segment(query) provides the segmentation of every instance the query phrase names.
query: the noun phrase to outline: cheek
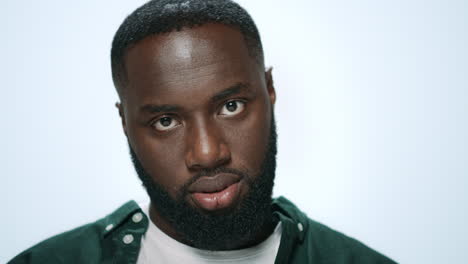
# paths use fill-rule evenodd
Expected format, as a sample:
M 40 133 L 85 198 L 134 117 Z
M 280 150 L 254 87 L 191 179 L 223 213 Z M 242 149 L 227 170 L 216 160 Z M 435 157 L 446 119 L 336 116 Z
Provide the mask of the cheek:
M 136 129 L 132 134 L 132 145 L 140 161 L 144 168 L 149 174 L 155 182 L 161 185 L 173 196 L 179 189 L 186 181 L 188 177 L 183 177 L 186 173 L 185 164 L 183 157 L 183 140 L 180 140 L 177 136 L 164 139 L 157 138 L 144 128 L 145 129 Z
M 237 127 L 229 130 L 228 139 L 231 150 L 231 154 L 234 164 L 239 164 L 240 168 L 247 169 L 251 175 L 256 175 L 260 172 L 261 166 L 265 156 L 270 128 L 270 122 L 269 111 L 265 109 L 265 105 L 260 105 L 251 110 L 251 114 Z

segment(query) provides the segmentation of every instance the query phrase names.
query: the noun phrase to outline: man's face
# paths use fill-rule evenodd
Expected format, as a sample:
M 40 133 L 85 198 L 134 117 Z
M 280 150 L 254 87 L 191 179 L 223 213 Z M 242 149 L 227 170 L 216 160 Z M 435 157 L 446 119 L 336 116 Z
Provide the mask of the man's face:
M 263 183 L 255 187 L 262 175 L 271 174 L 268 178 L 272 185 L 274 168 L 264 171 L 274 131 L 273 108 L 275 93 L 272 85 L 270 72 L 265 73 L 263 68 L 249 53 L 244 38 L 239 31 L 223 25 L 210 24 L 154 36 L 143 40 L 130 49 L 125 58 L 128 83 L 123 90 L 123 123 L 132 153 L 137 162 L 139 174 L 147 188 L 156 185 L 159 193 L 164 192 L 167 198 L 156 197 L 149 192 L 155 211 L 162 217 L 171 218 L 171 208 L 182 202 L 193 213 L 216 219 L 234 212 L 241 212 L 254 188 L 260 188 Z M 169 206 L 158 208 L 158 198 L 175 201 Z M 270 160 L 275 158 L 276 146 L 273 151 Z

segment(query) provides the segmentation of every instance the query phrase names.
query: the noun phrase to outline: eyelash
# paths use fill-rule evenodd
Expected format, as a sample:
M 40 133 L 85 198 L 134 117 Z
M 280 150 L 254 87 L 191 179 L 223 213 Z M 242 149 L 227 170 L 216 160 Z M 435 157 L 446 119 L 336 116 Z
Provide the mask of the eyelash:
M 245 111 L 245 108 L 247 103 L 245 99 L 228 99 L 230 100 L 225 101 L 221 106 L 218 111 L 218 113 L 228 104 L 232 102 L 234 102 L 241 103 L 243 108 L 240 113 L 237 113 L 232 116 L 235 116 Z M 237 104 L 236 108 L 239 107 Z
M 159 122 L 164 118 L 168 117 L 174 120 L 176 120 L 178 119 L 174 116 L 170 114 L 165 114 L 163 115 L 158 117 L 150 121 L 149 124 L 151 127 L 159 132 L 164 133 L 168 131 L 172 130 L 172 128 L 167 130 L 157 130 L 155 127 L 158 121 Z M 220 106 L 217 112 L 219 115 L 219 113 L 222 109 L 224 107 L 229 103 L 232 102 L 238 102 L 242 104 L 243 104 L 244 109 L 241 112 L 234 115 L 235 116 L 245 111 L 246 103 L 247 105 L 247 100 L 243 98 L 238 98 L 236 99 L 230 99 L 223 102 Z M 229 118 L 229 117 L 230 116 L 226 117 Z
M 151 120 L 149 123 L 150 127 L 151 127 L 157 131 L 163 133 L 164 133 L 173 129 L 174 128 L 172 128 L 165 130 L 160 130 L 156 129 L 156 127 L 157 123 L 161 121 L 162 119 L 167 118 L 171 118 L 173 120 L 177 120 L 177 118 L 176 118 L 172 115 L 165 114 L 165 115 L 160 116 L 155 119 Z

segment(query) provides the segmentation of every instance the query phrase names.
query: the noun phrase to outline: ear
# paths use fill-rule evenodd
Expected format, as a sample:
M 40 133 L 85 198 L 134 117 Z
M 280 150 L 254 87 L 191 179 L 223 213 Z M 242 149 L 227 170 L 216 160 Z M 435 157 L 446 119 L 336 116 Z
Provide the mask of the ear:
M 122 104 L 118 102 L 116 102 L 115 105 L 118 110 L 119 115 L 121 119 L 122 127 L 125 135 L 127 136 L 126 119 L 125 121 L 124 109 Z
M 267 91 L 269 95 L 270 101 L 272 106 L 274 106 L 276 99 L 276 94 L 273 82 L 272 73 L 272 67 L 268 67 L 265 72 L 265 77 L 267 89 Z

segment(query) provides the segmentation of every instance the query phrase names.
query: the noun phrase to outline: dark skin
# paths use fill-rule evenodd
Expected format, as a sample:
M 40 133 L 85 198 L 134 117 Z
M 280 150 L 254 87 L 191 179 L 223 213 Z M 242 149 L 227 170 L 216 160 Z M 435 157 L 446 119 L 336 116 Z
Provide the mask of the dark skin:
M 198 27 L 148 37 L 129 49 L 125 58 L 127 82 L 121 90 L 121 104 L 117 104 L 122 121 L 123 129 L 128 140 L 142 164 L 156 182 L 162 185 L 174 199 L 183 184 L 188 182 L 199 170 L 223 167 L 243 170 L 254 176 L 259 175 L 261 163 L 264 157 L 270 129 L 271 118 L 276 96 L 272 80 L 271 69 L 266 71 L 263 65 L 250 55 L 242 34 L 236 29 L 220 24 L 206 24 Z M 152 204 L 150 208 L 150 218 L 161 230 L 178 241 L 184 242 L 183 235 L 177 233 L 168 221 L 162 217 Z M 272 232 L 272 226 L 265 223 L 265 228 L 255 236 L 255 241 L 233 242 L 229 249 L 242 248 L 261 242 Z M 239 194 L 231 207 L 235 207 L 249 190 L 249 186 L 241 179 L 239 186 Z M 183 198 L 192 206 L 202 211 L 189 195 Z

